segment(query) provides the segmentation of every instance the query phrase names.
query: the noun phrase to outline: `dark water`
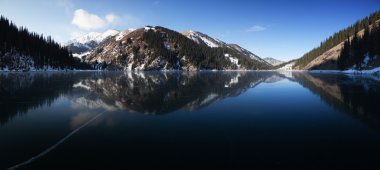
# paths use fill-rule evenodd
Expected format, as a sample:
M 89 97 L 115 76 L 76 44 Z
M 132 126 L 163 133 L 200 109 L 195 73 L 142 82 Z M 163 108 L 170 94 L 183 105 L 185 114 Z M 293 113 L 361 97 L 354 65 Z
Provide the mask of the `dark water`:
M 193 73 L 171 72 L 123 73 L 107 72 L 90 72 L 86 73 L 0 73 L 0 170 L 16 166 L 25 169 L 209 169 L 380 169 L 380 80 L 375 77 L 368 77 L 327 74 L 322 74 L 264 72 L 209 72 Z

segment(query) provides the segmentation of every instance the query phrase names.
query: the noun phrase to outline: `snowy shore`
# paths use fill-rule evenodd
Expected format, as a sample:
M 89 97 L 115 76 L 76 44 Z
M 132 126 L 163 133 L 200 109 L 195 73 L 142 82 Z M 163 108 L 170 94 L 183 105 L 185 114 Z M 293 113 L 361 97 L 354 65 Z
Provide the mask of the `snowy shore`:
M 364 74 L 368 75 L 369 74 L 376 75 L 380 75 L 380 67 L 375 68 L 370 70 L 358 70 L 352 69 L 340 71 L 341 70 L 311 70 L 306 72 L 313 73 L 335 73 L 350 74 L 354 74 L 358 75 L 360 74 Z
M 224 71 L 228 72 L 235 71 L 276 71 L 283 72 L 281 71 L 298 72 L 319 73 L 326 73 L 345 74 L 353 74 L 358 75 L 362 74 L 369 75 L 380 75 L 380 67 L 379 67 L 369 70 L 355 70 L 353 69 L 341 71 L 342 70 L 197 70 L 200 71 Z M 75 70 L 67 69 L 54 69 L 50 68 L 46 69 L 31 69 L 27 71 L 21 70 L 10 70 L 6 68 L 4 69 L 0 69 L 0 72 L 73 72 L 92 71 L 100 71 L 98 72 L 104 71 L 108 71 L 106 70 L 79 70 L 73 69 Z M 177 70 L 156 70 L 159 71 L 179 71 Z

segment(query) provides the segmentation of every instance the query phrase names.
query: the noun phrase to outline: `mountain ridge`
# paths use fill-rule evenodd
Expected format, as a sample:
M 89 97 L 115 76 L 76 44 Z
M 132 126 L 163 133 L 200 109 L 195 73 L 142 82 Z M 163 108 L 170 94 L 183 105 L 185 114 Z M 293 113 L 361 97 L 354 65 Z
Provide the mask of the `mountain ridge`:
M 134 66 L 130 63 L 121 64 L 121 61 L 116 62 L 117 58 L 123 53 L 122 55 L 129 55 L 134 51 L 122 49 L 123 48 L 128 48 L 128 45 L 125 45 L 133 42 L 133 37 L 125 39 L 126 36 L 137 31 L 140 31 L 140 37 L 136 37 L 136 33 L 134 38 L 137 39 L 142 38 L 141 30 L 144 30 L 145 33 L 152 30 L 156 32 L 156 27 L 149 26 L 137 29 L 128 29 L 123 31 L 109 30 L 104 33 L 99 33 L 93 32 L 65 43 L 74 54 L 73 55 L 78 58 L 89 63 L 93 63 L 97 69 L 106 67 L 114 69 L 133 70 L 144 70 L 147 68 L 144 68 L 146 64 L 138 66 Z M 189 30 L 180 32 L 170 30 L 173 34 L 177 34 L 175 37 L 182 35 L 199 45 L 209 49 L 204 50 L 203 54 L 195 54 L 198 55 L 205 55 L 205 50 L 208 55 L 218 53 L 224 53 L 219 55 L 219 60 L 225 60 L 223 65 L 229 62 L 231 65 L 225 68 L 216 65 L 212 66 L 207 65 L 200 66 L 203 68 L 195 68 L 201 64 L 199 62 L 186 68 L 185 70 L 214 69 L 227 69 L 229 70 L 244 69 L 242 70 L 253 69 L 246 66 L 247 64 L 251 66 L 253 61 L 258 63 L 267 69 L 271 67 L 271 64 L 249 51 L 236 44 L 229 44 L 200 32 L 198 31 Z M 116 49 L 119 51 L 109 52 L 104 52 L 102 48 L 104 43 L 109 44 L 109 40 L 113 43 L 113 47 L 108 49 Z M 141 47 L 146 47 L 155 43 L 155 49 L 161 48 L 156 42 L 152 42 L 148 43 L 144 42 L 139 42 L 145 44 Z M 163 46 L 168 50 L 174 52 L 179 50 L 177 49 L 170 49 L 170 44 L 167 42 L 163 42 Z M 141 58 L 148 57 L 148 58 L 153 56 L 146 56 L 149 52 L 139 56 Z M 106 56 L 99 53 L 100 50 L 109 56 Z M 176 66 L 176 68 L 172 67 L 170 69 L 184 69 Z M 165 67 L 163 68 L 153 68 L 156 69 L 168 69 Z M 210 63 L 218 63 L 218 61 L 213 61 Z M 160 41 L 158 36 L 155 41 Z M 158 28 L 163 28 L 169 30 L 169 29 L 162 27 L 157 27 Z M 182 61 L 177 61 L 177 65 Z M 124 67 L 129 64 L 131 66 Z M 124 46 L 121 48 L 118 46 Z M 99 55 L 103 55 L 100 58 Z M 220 56 L 224 56 L 221 59 Z M 245 63 L 242 63 L 244 59 Z M 152 67 L 147 69 L 153 69 Z M 77 47 L 80 48 L 78 51 Z
M 267 58 L 262 59 L 269 63 L 273 66 L 277 66 L 282 64 L 286 62 L 279 60 L 278 60 L 274 58 L 270 57 L 265 57 Z
M 96 32 L 91 32 L 82 36 L 77 37 L 65 43 L 64 46 L 68 48 L 73 54 L 75 56 L 79 58 L 84 54 L 87 53 L 96 47 L 100 44 L 107 39 L 120 33 L 120 31 L 114 29 L 110 29 L 102 33 Z
M 193 35 L 193 37 L 188 37 L 181 33 L 162 27 L 145 26 L 147 27 L 131 30 L 126 30 L 105 40 L 95 48 L 87 55 L 83 57 L 84 61 L 97 65 L 101 68 L 124 70 L 187 70 L 191 71 L 200 70 L 247 70 L 270 69 L 271 65 L 249 51 L 244 49 L 237 45 L 233 46 L 199 32 L 189 31 L 189 35 Z

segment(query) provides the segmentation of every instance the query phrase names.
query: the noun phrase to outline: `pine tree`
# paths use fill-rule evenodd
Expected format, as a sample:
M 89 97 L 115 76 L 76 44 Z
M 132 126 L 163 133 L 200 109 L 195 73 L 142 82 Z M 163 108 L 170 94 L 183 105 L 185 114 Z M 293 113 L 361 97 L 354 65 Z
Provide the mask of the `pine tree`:
M 377 58 L 379 58 L 380 56 L 380 27 L 378 24 L 376 28 L 374 35 L 375 33 L 374 43 L 375 41 L 374 47 L 375 45 L 374 50 L 376 52 L 374 52 Z
M 338 59 L 337 63 L 338 69 L 343 70 L 345 70 L 347 67 L 350 51 L 349 52 L 350 46 L 350 42 L 348 38 L 347 41 L 344 42 L 344 46 Z

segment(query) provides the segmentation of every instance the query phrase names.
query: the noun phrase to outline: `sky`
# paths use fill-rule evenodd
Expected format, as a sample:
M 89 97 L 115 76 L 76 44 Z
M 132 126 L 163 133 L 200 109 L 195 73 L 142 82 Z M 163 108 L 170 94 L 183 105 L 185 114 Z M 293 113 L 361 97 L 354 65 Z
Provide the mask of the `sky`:
M 177 31 L 192 30 L 201 32 L 229 43 L 238 44 L 263 58 L 270 57 L 286 61 L 300 57 L 311 49 L 316 47 L 329 36 L 380 9 L 380 0 L 264 0 L 235 0 L 231 1 L 215 0 L 194 0 L 188 1 L 180 0 L 92 0 L 0 0 L 0 14 L 11 20 L 17 25 L 26 27 L 31 31 L 51 36 L 57 41 L 61 43 L 90 32 L 103 32 L 109 29 L 124 30 L 130 28 L 138 28 L 147 25 L 166 27 Z

